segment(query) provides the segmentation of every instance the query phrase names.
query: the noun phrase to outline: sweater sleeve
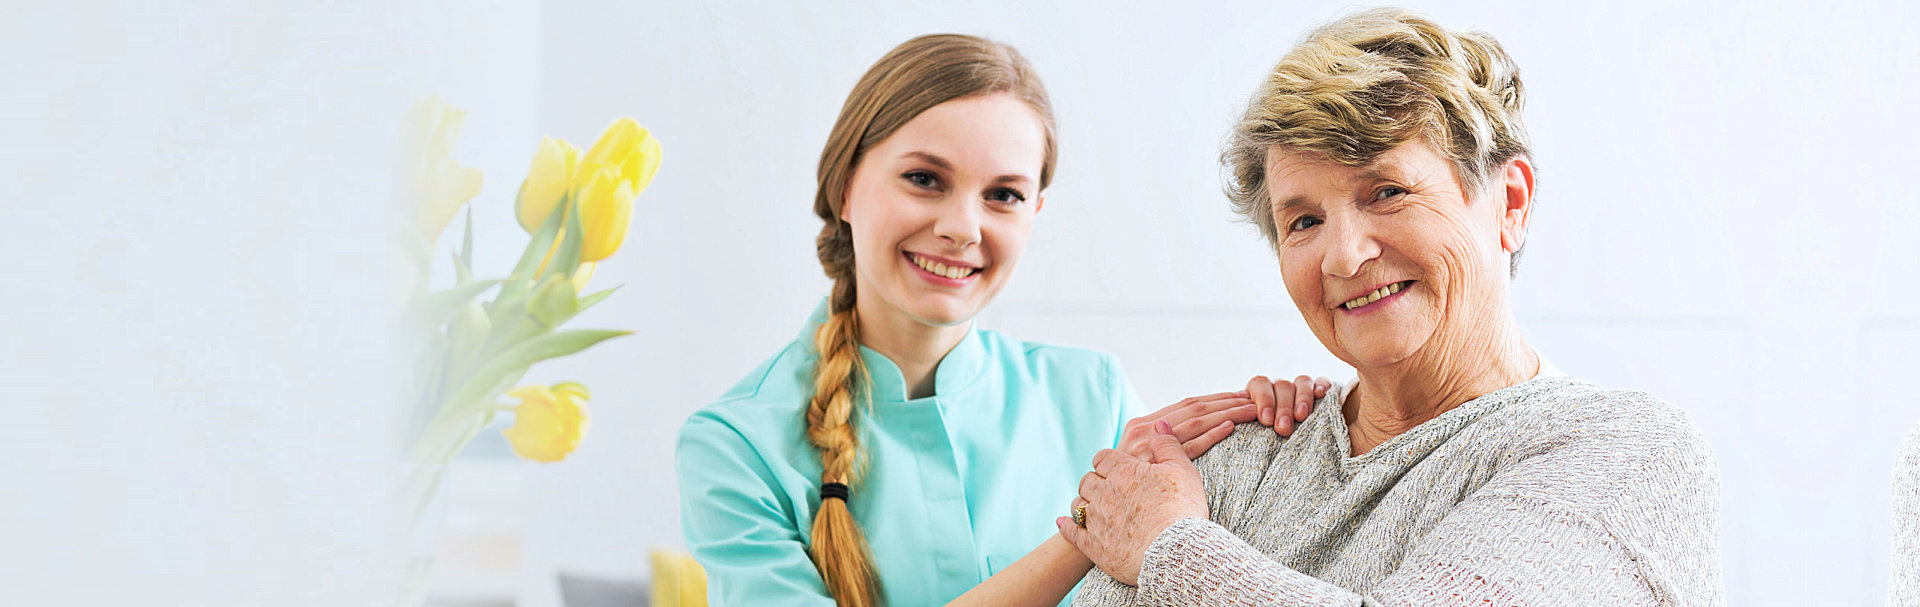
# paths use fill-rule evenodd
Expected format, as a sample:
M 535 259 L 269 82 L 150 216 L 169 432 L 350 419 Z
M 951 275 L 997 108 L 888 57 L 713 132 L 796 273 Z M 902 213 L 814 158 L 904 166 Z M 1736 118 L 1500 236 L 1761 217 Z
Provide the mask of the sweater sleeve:
M 1892 570 L 1889 586 L 1889 605 L 1920 605 L 1920 424 L 1916 424 L 1905 439 L 1895 463 L 1893 483 L 1893 547 Z
M 1454 506 L 1430 533 L 1418 539 L 1396 570 L 1362 595 L 1299 573 L 1270 558 L 1219 525 L 1199 518 L 1183 520 L 1163 531 L 1143 556 L 1137 605 L 1403 606 L 1426 605 L 1719 605 L 1717 473 L 1704 439 L 1677 411 L 1663 407 L 1616 408 L 1603 403 L 1581 413 L 1594 416 L 1524 440 L 1484 485 Z
M 833 606 L 817 570 L 807 554 L 803 536 L 792 522 L 791 505 L 779 493 L 772 473 L 750 442 L 724 421 L 696 415 L 680 431 L 675 460 L 680 489 L 683 532 L 692 553 L 708 575 L 710 604 L 724 607 L 762 604 L 773 599 L 783 605 Z

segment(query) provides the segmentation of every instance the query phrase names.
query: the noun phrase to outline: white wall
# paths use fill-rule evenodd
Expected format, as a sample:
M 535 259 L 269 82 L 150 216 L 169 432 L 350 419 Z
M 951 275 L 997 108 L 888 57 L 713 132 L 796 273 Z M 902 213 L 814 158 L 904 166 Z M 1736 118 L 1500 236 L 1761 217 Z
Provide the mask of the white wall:
M 331 607 L 390 604 L 376 580 L 386 573 L 384 523 L 390 423 L 383 324 L 387 233 L 400 117 L 414 100 L 436 91 L 472 110 L 460 159 L 498 176 L 525 170 L 523 151 L 536 132 L 537 6 L 530 2 L 433 6 L 60 2 L 9 7 L 0 34 L 0 201 L 0 524 L 0 603 L 24 606 L 167 605 Z
M 668 156 L 621 253 L 600 267 L 594 282 L 629 286 L 575 323 L 639 332 L 535 371 L 530 381 L 574 379 L 593 387 L 593 434 L 565 464 L 522 468 L 519 603 L 558 605 L 555 571 L 643 577 L 648 547 L 680 545 L 671 438 L 682 420 L 791 338 L 826 286 L 812 254 L 811 190 L 818 153 L 846 91 L 871 61 L 909 36 L 942 30 L 982 34 L 1018 45 L 1046 77 L 1062 124 L 1062 166 L 1019 276 L 981 321 L 1020 337 L 1115 351 L 1150 403 L 1238 385 L 1253 373 L 1349 374 L 1303 328 L 1254 229 L 1230 222 L 1215 160 L 1227 124 L 1267 67 L 1307 29 L 1350 9 L 1305 2 L 1237 2 L 1174 10 L 1154 4 L 611 3 L 502 3 L 385 7 L 79 5 L 30 9 L 0 25 L 9 87 L 0 93 L 0 267 L 19 268 L 0 287 L 0 385 L 7 388 L 0 434 L 0 492 L 0 584 L 18 604 L 361 604 L 376 528 L 386 416 L 373 413 L 384 348 L 364 319 L 382 296 L 380 204 L 388 194 L 393 130 L 409 102 L 431 92 L 472 111 L 456 157 L 489 176 L 475 209 L 482 267 L 509 263 L 511 195 L 540 134 L 587 142 L 614 116 L 634 115 L 664 142 Z M 1920 10 L 1905 2 L 1823 8 L 1630 1 L 1603 9 L 1519 3 L 1419 3 L 1445 24 L 1493 32 L 1520 61 L 1530 92 L 1528 119 L 1541 169 L 1541 202 L 1516 294 L 1524 330 L 1562 368 L 1612 386 L 1646 389 L 1688 410 L 1712 437 L 1722 466 L 1727 594 L 1731 605 L 1876 604 L 1886 595 L 1889 471 L 1897 439 L 1920 419 L 1920 404 L 1904 381 L 1920 357 L 1920 196 L 1908 183 L 1919 129 L 1909 109 L 1920 90 Z

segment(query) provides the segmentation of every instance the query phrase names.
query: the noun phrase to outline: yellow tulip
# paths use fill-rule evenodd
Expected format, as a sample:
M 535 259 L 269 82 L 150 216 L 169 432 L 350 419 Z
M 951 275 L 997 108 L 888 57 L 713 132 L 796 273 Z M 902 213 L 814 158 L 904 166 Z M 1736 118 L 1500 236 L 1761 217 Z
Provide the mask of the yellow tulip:
M 649 185 L 657 172 L 663 155 L 659 141 L 630 117 L 621 117 L 608 127 L 582 160 L 578 194 L 585 236 L 582 260 L 596 261 L 612 255 L 622 245 L 631 221 L 633 200 Z
M 453 145 L 464 123 L 466 111 L 456 109 L 433 96 L 416 103 L 408 112 L 404 130 L 405 195 L 414 212 L 412 218 L 422 239 L 429 243 L 434 242 L 456 214 L 458 209 L 476 195 L 481 190 L 482 174 L 478 169 L 462 166 L 451 158 Z
M 617 167 L 619 180 L 632 184 L 636 194 L 645 189 L 657 172 L 661 157 L 661 145 L 648 130 L 641 127 L 630 117 L 621 117 L 609 126 L 588 152 L 584 160 L 586 164 Z
M 633 201 L 650 183 L 657 173 L 661 159 L 660 142 L 630 117 L 622 117 L 609 126 L 582 158 L 578 150 L 563 140 L 545 138 L 521 191 L 516 210 L 520 224 L 530 233 L 537 230 L 568 191 L 573 194 L 582 223 L 582 262 L 594 262 L 610 257 L 622 245 L 631 222 Z
M 584 292 L 594 271 L 596 264 L 593 262 L 583 262 L 578 267 L 574 273 L 570 278 L 576 293 Z
M 530 233 L 537 231 L 566 194 L 574 189 L 579 178 L 580 156 L 579 150 L 565 140 L 547 137 L 542 140 L 516 201 L 516 215 L 521 226 Z
M 580 259 L 584 262 L 595 262 L 611 256 L 622 245 L 630 224 L 633 202 L 637 193 L 629 182 L 621 181 L 616 171 L 601 167 L 576 194 L 583 235 Z
M 515 424 L 503 432 L 517 455 L 530 460 L 549 463 L 562 460 L 577 447 L 586 430 L 587 420 L 584 403 L 589 397 L 585 387 L 577 383 L 567 382 L 548 387 L 543 385 L 523 386 L 508 393 L 522 401 L 515 409 Z
M 659 607 L 707 607 L 707 579 L 703 569 L 692 556 L 682 551 L 667 549 L 654 549 L 650 554 L 653 573 L 650 604 Z

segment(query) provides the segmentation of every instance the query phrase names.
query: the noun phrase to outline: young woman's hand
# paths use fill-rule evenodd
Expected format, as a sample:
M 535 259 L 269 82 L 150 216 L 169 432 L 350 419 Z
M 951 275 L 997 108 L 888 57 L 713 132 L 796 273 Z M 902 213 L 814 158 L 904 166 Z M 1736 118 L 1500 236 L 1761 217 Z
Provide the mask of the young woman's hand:
M 1246 390 L 1191 397 L 1130 421 L 1124 430 L 1117 449 L 1143 459 L 1150 456 L 1149 442 L 1156 422 L 1166 421 L 1190 459 L 1197 458 L 1231 434 L 1236 424 L 1258 420 L 1283 436 L 1291 436 L 1299 421 L 1304 421 L 1312 411 L 1315 403 L 1331 387 L 1331 381 L 1324 377 L 1316 379 L 1301 375 L 1291 382 L 1275 382 L 1262 375 L 1249 380 Z
M 1156 422 L 1166 422 L 1190 458 L 1196 458 L 1232 433 L 1235 424 L 1256 420 L 1258 416 L 1257 401 L 1250 397 L 1248 391 L 1219 393 L 1188 398 L 1128 422 L 1122 433 L 1117 449 L 1143 459 L 1151 456 L 1150 440 L 1155 436 L 1154 430 Z
M 1249 380 L 1246 390 L 1242 392 L 1255 402 L 1260 423 L 1271 427 L 1282 436 L 1291 436 L 1299 422 L 1303 422 L 1311 414 L 1318 399 L 1324 396 L 1331 386 L 1331 381 L 1325 377 L 1315 378 L 1300 374 L 1291 382 L 1270 380 L 1265 376 L 1257 376 Z

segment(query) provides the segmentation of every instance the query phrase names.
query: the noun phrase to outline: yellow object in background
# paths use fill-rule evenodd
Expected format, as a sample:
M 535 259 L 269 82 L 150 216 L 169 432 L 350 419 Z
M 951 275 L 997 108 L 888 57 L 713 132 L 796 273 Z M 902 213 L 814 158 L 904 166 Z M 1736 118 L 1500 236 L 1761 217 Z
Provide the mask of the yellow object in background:
M 521 399 L 521 403 L 514 408 L 515 424 L 503 432 L 518 455 L 530 460 L 546 463 L 561 461 L 577 447 L 585 432 L 587 423 L 584 403 L 590 396 L 582 384 L 568 382 L 552 386 L 534 385 L 520 387 L 507 394 Z
M 580 151 L 565 140 L 547 137 L 541 141 L 516 200 L 516 214 L 518 222 L 529 233 L 536 232 L 552 211 L 576 185 L 580 160 Z
M 516 200 L 516 217 L 521 226 L 530 233 L 537 231 L 558 205 L 571 197 L 579 214 L 583 233 L 581 261 L 599 261 L 612 255 L 622 245 L 630 224 L 634 199 L 648 186 L 657 173 L 662 157 L 661 143 L 629 116 L 612 122 L 584 156 L 568 142 L 550 137 L 543 139 Z
M 655 607 L 704 607 L 708 604 L 706 577 L 703 569 L 691 555 L 683 551 L 670 549 L 654 549 L 650 556 L 652 565 L 651 604 Z
M 480 192 L 483 175 L 478 169 L 462 166 L 451 157 L 453 147 L 466 118 L 466 112 L 452 107 L 434 96 L 416 103 L 406 117 L 404 135 L 404 196 L 413 205 L 415 225 L 420 236 L 430 248 L 457 213 L 458 209 Z
M 597 261 L 612 255 L 622 243 L 629 228 L 634 198 L 648 186 L 657 172 L 662 158 L 660 142 L 630 117 L 621 117 L 610 125 L 583 158 L 576 193 L 584 234 L 581 260 Z
M 584 262 L 595 262 L 611 256 L 623 242 L 630 223 L 634 198 L 638 195 L 629 181 L 620 180 L 614 171 L 602 169 L 589 178 L 579 191 L 577 197 L 583 236 L 580 260 Z

